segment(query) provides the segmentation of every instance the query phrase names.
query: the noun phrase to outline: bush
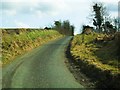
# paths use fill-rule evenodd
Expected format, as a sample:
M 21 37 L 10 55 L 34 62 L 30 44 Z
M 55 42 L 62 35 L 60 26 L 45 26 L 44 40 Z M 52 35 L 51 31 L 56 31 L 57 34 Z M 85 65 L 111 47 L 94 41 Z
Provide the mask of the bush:
M 120 51 L 119 53 L 120 49 L 120 32 L 117 32 L 115 35 L 115 41 L 118 48 L 117 53 L 117 54 L 119 57 L 120 59 Z

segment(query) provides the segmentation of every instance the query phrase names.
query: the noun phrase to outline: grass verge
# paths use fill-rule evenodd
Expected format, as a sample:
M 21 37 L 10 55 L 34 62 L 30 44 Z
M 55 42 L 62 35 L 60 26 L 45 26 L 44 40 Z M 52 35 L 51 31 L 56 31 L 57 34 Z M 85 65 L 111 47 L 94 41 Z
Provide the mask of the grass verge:
M 116 44 L 116 40 L 115 39 L 113 40 L 100 42 L 96 42 L 96 37 L 97 39 L 98 35 L 102 37 L 106 36 L 103 34 L 98 34 L 94 33 L 95 34 L 85 35 L 86 34 L 76 35 L 74 38 L 71 44 L 71 48 L 70 51 L 75 62 L 76 63 L 80 66 L 81 71 L 87 75 L 87 76 L 91 78 L 92 82 L 93 80 L 97 88 L 120 88 L 120 70 L 119 65 L 120 67 L 119 59 L 120 59 L 117 54 L 118 50 L 118 44 Z
M 62 35 L 56 31 L 54 30 L 45 30 L 31 29 L 33 30 L 29 29 L 30 30 L 26 29 L 28 30 L 24 29 L 18 29 L 14 30 L 10 29 L 1 29 L 2 31 L 2 61 L 3 65 L 1 66 L 4 66 L 10 63 L 15 57 L 31 50 L 34 48 L 39 46 L 42 45 L 47 42 L 61 37 Z M 21 33 L 16 33 L 16 31 L 18 31 Z

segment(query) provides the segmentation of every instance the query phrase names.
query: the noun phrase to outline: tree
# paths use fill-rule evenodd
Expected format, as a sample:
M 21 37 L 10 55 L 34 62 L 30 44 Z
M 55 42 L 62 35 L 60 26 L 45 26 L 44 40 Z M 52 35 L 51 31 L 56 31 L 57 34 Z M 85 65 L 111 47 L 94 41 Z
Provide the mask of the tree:
M 119 18 L 114 18 L 113 20 L 116 30 L 119 31 L 119 22 L 120 24 Z
M 100 27 L 102 23 L 103 18 L 102 20 L 102 18 L 100 10 L 101 12 L 101 6 L 98 6 L 97 2 L 93 7 L 95 14 L 95 19 L 93 19 L 94 21 L 94 26 L 95 24 L 97 28 L 98 25 L 98 29 L 100 30 Z M 101 31 L 99 31 L 99 32 L 100 32 Z
M 116 28 L 114 28 L 114 26 L 108 21 L 106 21 L 104 25 L 103 23 L 104 31 L 106 34 L 112 34 L 116 32 Z
M 61 34 L 70 35 L 74 35 L 74 29 L 75 27 L 73 25 L 72 26 L 68 20 L 66 20 L 62 22 L 60 21 L 56 21 L 54 22 L 55 26 L 54 28 L 60 32 Z
M 70 28 L 70 23 L 67 19 L 66 21 L 63 21 L 63 27 L 65 30 L 69 30 Z
M 54 22 L 55 26 L 55 29 L 60 30 L 61 28 L 61 23 L 62 25 L 61 21 L 56 21 Z
M 94 16 L 93 21 L 93 25 L 97 27 L 95 28 L 99 30 L 96 31 L 101 32 L 102 32 L 102 27 L 101 27 L 104 22 L 104 21 L 107 16 L 106 6 L 105 8 L 102 3 L 96 3 L 92 6 L 93 8 Z
M 74 29 L 75 29 L 74 25 L 71 25 L 70 28 L 72 37 L 73 35 L 74 37 Z
M 70 23 L 67 19 L 66 21 L 63 21 L 62 27 L 64 31 L 65 34 L 69 34 L 70 32 Z

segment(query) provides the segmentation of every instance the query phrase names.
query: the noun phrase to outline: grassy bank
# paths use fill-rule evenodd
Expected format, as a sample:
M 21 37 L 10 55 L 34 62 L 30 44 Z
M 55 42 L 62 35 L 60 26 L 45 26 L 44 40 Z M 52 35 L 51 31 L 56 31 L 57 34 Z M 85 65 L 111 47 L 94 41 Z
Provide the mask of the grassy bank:
M 12 62 L 12 61 L 15 57 L 31 50 L 34 48 L 39 46 L 42 45 L 47 42 L 61 37 L 62 35 L 57 32 L 58 31 L 52 30 L 47 30 L 31 29 L 18 29 L 14 30 L 10 29 L 1 29 L 2 31 L 2 60 L 3 66 L 4 66 L 9 63 Z
M 95 34 L 85 35 L 86 34 L 76 35 L 74 38 L 71 44 L 71 53 L 76 63 L 79 64 L 80 67 L 82 72 L 84 72 L 88 77 L 93 78 L 90 80 L 92 80 L 96 83 L 96 87 L 99 88 L 120 88 L 119 83 L 120 85 L 120 68 L 119 70 L 120 62 L 119 64 L 120 59 L 118 55 L 118 52 L 119 44 L 117 44 L 120 37 L 117 37 L 118 40 L 117 41 L 115 37 L 113 40 L 108 40 L 108 36 L 107 36 L 103 34 L 99 34 L 93 33 Z M 102 39 L 100 38 L 98 37 L 102 37 Z

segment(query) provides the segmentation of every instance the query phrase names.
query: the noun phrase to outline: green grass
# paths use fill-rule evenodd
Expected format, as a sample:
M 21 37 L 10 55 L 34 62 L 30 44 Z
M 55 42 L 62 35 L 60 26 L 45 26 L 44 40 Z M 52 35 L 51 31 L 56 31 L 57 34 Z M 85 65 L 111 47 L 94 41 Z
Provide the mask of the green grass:
M 3 66 L 11 62 L 15 57 L 24 53 L 30 50 L 43 44 L 51 40 L 53 40 L 62 36 L 61 34 L 54 30 L 40 30 L 34 29 L 30 31 L 24 31 L 19 34 L 14 33 L 12 32 L 8 34 L 7 32 L 3 33 L 2 37 L 2 58 Z M 1 32 L 4 32 L 4 29 L 0 29 L 3 31 Z M 12 29 L 7 29 L 10 30 Z

